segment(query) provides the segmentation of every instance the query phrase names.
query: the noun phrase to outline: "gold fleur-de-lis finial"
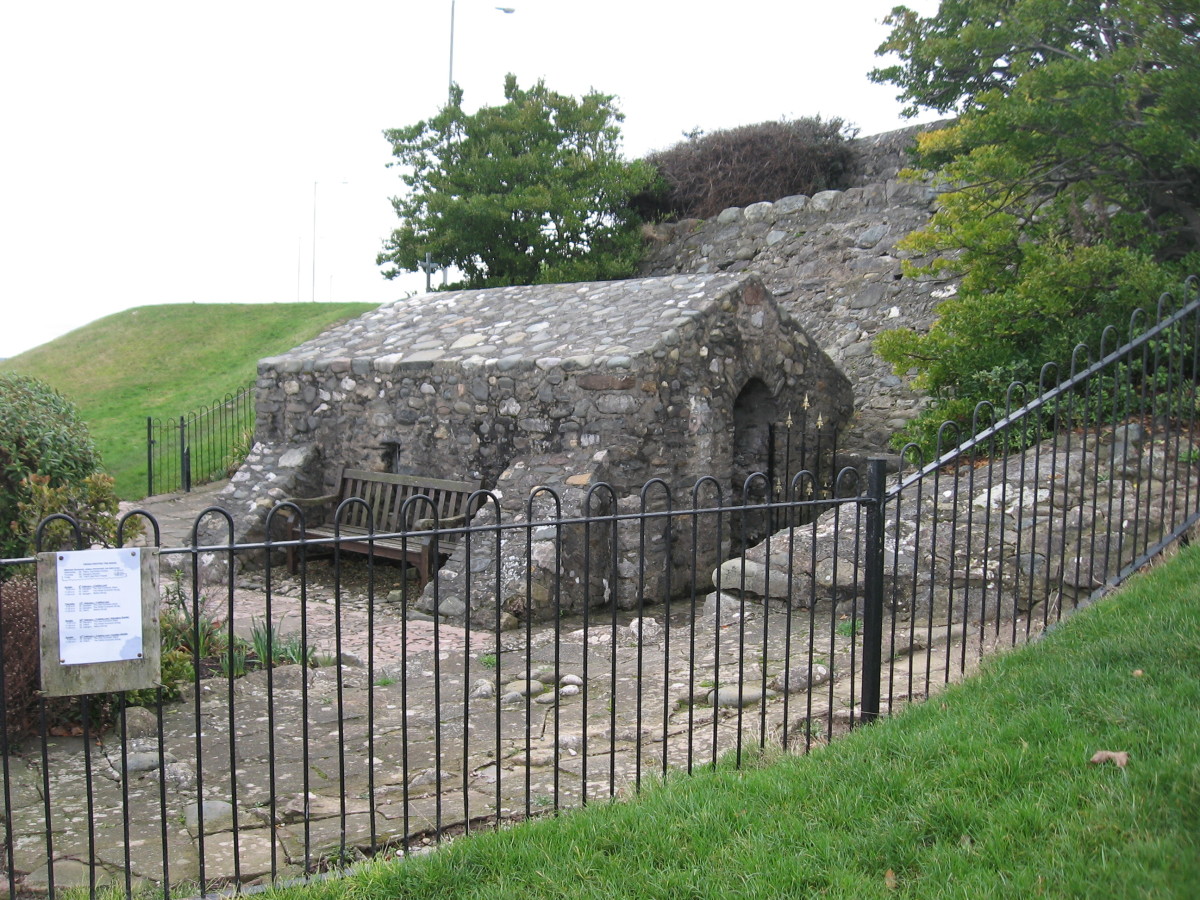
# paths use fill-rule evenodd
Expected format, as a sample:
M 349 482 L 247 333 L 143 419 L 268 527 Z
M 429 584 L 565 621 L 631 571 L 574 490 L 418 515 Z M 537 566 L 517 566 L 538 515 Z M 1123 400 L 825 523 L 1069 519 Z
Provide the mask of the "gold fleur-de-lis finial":
M 786 419 L 784 424 L 788 430 L 791 430 L 794 424 L 792 413 L 789 411 Z
M 816 424 L 817 429 L 820 430 L 823 428 L 823 416 L 819 412 Z
M 808 410 L 810 407 L 810 401 L 808 393 L 806 393 L 803 400 L 802 407 L 803 410 Z

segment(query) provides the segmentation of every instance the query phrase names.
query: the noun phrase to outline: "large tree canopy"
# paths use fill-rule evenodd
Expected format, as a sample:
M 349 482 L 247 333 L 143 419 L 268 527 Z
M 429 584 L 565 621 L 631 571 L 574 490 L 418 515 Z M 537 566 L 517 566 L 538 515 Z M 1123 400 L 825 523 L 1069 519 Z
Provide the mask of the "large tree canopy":
M 911 113 L 921 106 L 962 115 L 956 125 L 924 139 L 921 163 L 963 186 L 973 205 L 1026 220 L 1035 214 L 1073 207 L 1072 222 L 1057 225 L 1084 239 L 1111 236 L 1128 241 L 1122 230 L 1131 216 L 1160 241 L 1153 248 L 1158 255 L 1177 257 L 1200 247 L 1200 77 L 1200 4 L 1193 0 L 1083 0 L 945 0 L 935 17 L 923 18 L 900 6 L 887 18 L 894 30 L 879 52 L 898 52 L 902 63 L 872 72 L 874 80 L 897 83 Z
M 993 389 L 1010 376 L 1025 378 L 1081 340 L 1094 337 L 1105 324 L 1123 324 L 1133 304 L 1152 305 L 1156 293 L 1196 263 L 1200 242 L 1200 45 L 1199 0 L 944 0 L 935 16 L 923 17 L 904 7 L 895 8 L 887 20 L 894 30 L 878 52 L 899 54 L 900 63 L 872 72 L 873 80 L 896 84 L 911 113 L 922 107 L 959 114 L 956 123 L 920 137 L 917 161 L 922 174 L 950 187 L 928 227 L 910 237 L 906 247 L 933 260 L 923 271 L 950 271 L 964 276 L 958 298 L 946 307 L 928 335 L 892 332 L 880 339 L 880 352 L 903 370 L 913 365 L 938 399 L 987 399 L 978 376 L 989 370 Z
M 893 83 L 902 89 L 900 99 L 909 103 L 908 115 L 926 107 L 942 113 L 958 113 L 989 104 L 981 99 L 990 92 L 1010 93 L 1025 74 L 1062 61 L 1086 62 L 1123 54 L 1141 58 L 1138 68 L 1152 69 L 1177 62 L 1196 49 L 1197 7 L 1192 0 L 943 0 L 936 14 L 926 18 L 903 6 L 896 6 L 884 21 L 894 29 L 877 54 L 897 53 L 900 63 L 871 72 L 872 81 Z
M 639 224 L 627 205 L 630 196 L 644 189 L 655 176 L 645 164 L 624 162 L 619 152 L 621 115 L 610 96 L 592 92 L 579 99 L 549 91 L 541 81 L 525 91 L 510 74 L 505 83 L 505 104 L 464 113 L 461 90 L 455 86 L 447 105 L 432 119 L 385 132 L 409 192 L 391 201 L 402 223 L 386 241 L 377 261 L 387 278 L 419 268 L 428 255 L 435 264 L 457 266 L 471 287 L 617 278 L 630 274 L 640 254 Z

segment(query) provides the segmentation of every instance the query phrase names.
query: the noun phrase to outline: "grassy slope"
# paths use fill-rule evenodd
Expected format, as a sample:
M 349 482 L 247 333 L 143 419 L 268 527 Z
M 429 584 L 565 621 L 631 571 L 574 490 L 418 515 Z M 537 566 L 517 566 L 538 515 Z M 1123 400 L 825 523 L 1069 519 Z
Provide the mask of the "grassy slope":
M 653 786 L 634 799 L 460 840 L 427 857 L 396 863 L 368 863 L 348 878 L 278 892 L 296 900 L 389 898 L 692 897 L 1197 897 L 1200 891 L 1200 552 L 1194 548 L 1127 587 L 1122 594 L 1074 617 L 1042 642 L 989 661 L 981 675 L 927 703 L 815 752 L 737 771 L 723 768 Z M 1128 751 L 1128 767 L 1088 764 L 1096 750 Z
M 219 399 L 254 380 L 257 359 L 281 353 L 319 334 L 332 324 L 375 308 L 374 304 L 289 303 L 285 304 L 184 304 L 141 307 L 114 314 L 2 363 L 3 368 L 43 379 L 75 402 L 86 420 L 109 472 L 116 477 L 118 494 L 129 500 L 145 495 L 145 417 L 173 417 Z

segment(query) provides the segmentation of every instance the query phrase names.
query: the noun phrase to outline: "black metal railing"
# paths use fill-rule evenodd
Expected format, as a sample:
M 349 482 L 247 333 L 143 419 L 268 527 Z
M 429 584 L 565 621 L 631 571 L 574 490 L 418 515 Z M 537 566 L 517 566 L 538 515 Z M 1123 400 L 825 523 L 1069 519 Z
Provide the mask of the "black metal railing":
M 1075 608 L 1092 602 L 1193 527 L 1200 515 L 1200 469 L 1196 385 L 1200 300 L 1191 281 L 1186 304 L 1162 303 L 1153 323 L 1139 316 L 1124 346 L 1110 332 L 1094 363 L 1081 350 L 1063 378 L 1048 368 L 1037 390 L 1014 386 L 1003 411 L 981 406 L 970 431 L 947 425 L 933 460 L 906 448 L 901 471 L 889 473 L 882 459 L 838 471 L 814 500 L 814 472 L 796 472 L 786 490 L 751 503 L 752 484 L 737 498 L 710 478 L 681 493 L 658 481 L 646 486 L 639 509 L 599 501 L 604 514 L 565 509 L 561 495 L 542 487 L 516 518 L 488 491 L 474 496 L 475 522 L 453 529 L 288 542 L 282 519 L 302 512 L 285 504 L 270 514 L 263 543 L 234 544 L 229 515 L 209 509 L 184 548 L 161 548 L 165 624 L 174 628 L 168 689 L 51 701 L 14 690 L 8 650 L 27 643 L 29 622 L 8 616 L 13 581 L 0 581 L 0 728 L 4 810 L 3 869 L 10 895 L 113 882 L 129 891 L 133 878 L 203 892 L 232 884 L 300 878 L 379 852 L 406 853 L 460 832 L 621 796 L 655 774 L 696 769 L 774 744 L 801 753 L 966 676 L 988 651 L 1028 641 Z M 401 564 L 345 550 L 466 532 L 443 573 L 420 594 Z M 748 508 L 783 524 L 714 571 L 704 548 L 738 545 L 727 532 Z M 3 560 L 0 574 L 30 567 L 31 560 Z M 283 564 L 290 545 L 299 564 L 294 574 Z M 667 554 L 646 552 L 652 538 Z
M 838 428 L 823 420 L 821 414 L 809 415 L 809 397 L 805 396 L 798 416 L 788 415 L 786 420 L 769 425 L 766 479 L 773 497 L 781 499 L 812 500 L 827 499 L 833 496 L 834 482 L 840 468 L 838 453 Z M 775 509 L 769 517 L 770 528 L 779 529 L 787 524 L 781 510 Z M 799 473 L 805 473 L 804 478 L 797 480 Z
M 931 660 L 938 658 L 942 682 L 968 671 L 973 661 L 992 647 L 1026 640 L 1112 588 L 1192 529 L 1200 516 L 1197 376 L 1200 370 L 1200 281 L 1190 278 L 1182 298 L 1161 297 L 1153 319 L 1140 310 L 1131 318 L 1124 344 L 1114 327 L 1107 330 L 1095 358 L 1086 346 L 1077 347 L 1067 372 L 1045 365 L 1036 388 L 1013 383 L 1004 409 L 980 403 L 968 433 L 950 422 L 942 427 L 933 459 L 923 465 L 919 448 L 910 444 L 902 454 L 908 469 L 884 497 L 890 531 L 887 600 L 893 612 L 887 650 L 893 651 L 886 673 L 888 706 L 926 695 L 938 681 Z M 903 647 L 923 647 L 927 651 L 924 675 L 896 662 Z
M 785 420 L 770 425 L 768 433 L 768 464 L 765 473 L 776 497 L 787 498 L 789 487 L 800 471 L 811 475 L 803 483 L 809 495 L 795 499 L 819 499 L 831 496 L 834 481 L 838 473 L 839 433 L 837 427 L 824 421 L 820 414 L 810 415 L 809 400 L 807 395 L 801 405 L 801 412 L 795 416 L 789 415 Z
M 253 384 L 228 395 L 224 398 L 174 419 L 146 418 L 147 467 L 147 495 L 178 491 L 190 491 L 193 486 L 224 478 L 243 460 L 252 443 L 255 418 Z

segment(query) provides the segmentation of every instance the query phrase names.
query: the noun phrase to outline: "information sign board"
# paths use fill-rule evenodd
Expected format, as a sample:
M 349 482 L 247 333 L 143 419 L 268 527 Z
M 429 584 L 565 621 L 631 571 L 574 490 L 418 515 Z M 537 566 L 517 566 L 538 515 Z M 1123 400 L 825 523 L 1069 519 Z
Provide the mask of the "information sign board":
M 38 587 L 41 670 L 41 693 L 46 696 L 66 696 L 154 688 L 161 680 L 159 568 L 157 548 L 123 548 L 38 553 Z
M 60 663 L 64 665 L 88 664 L 141 658 L 142 652 L 142 626 L 140 548 L 59 552 L 57 556 L 59 646 Z

